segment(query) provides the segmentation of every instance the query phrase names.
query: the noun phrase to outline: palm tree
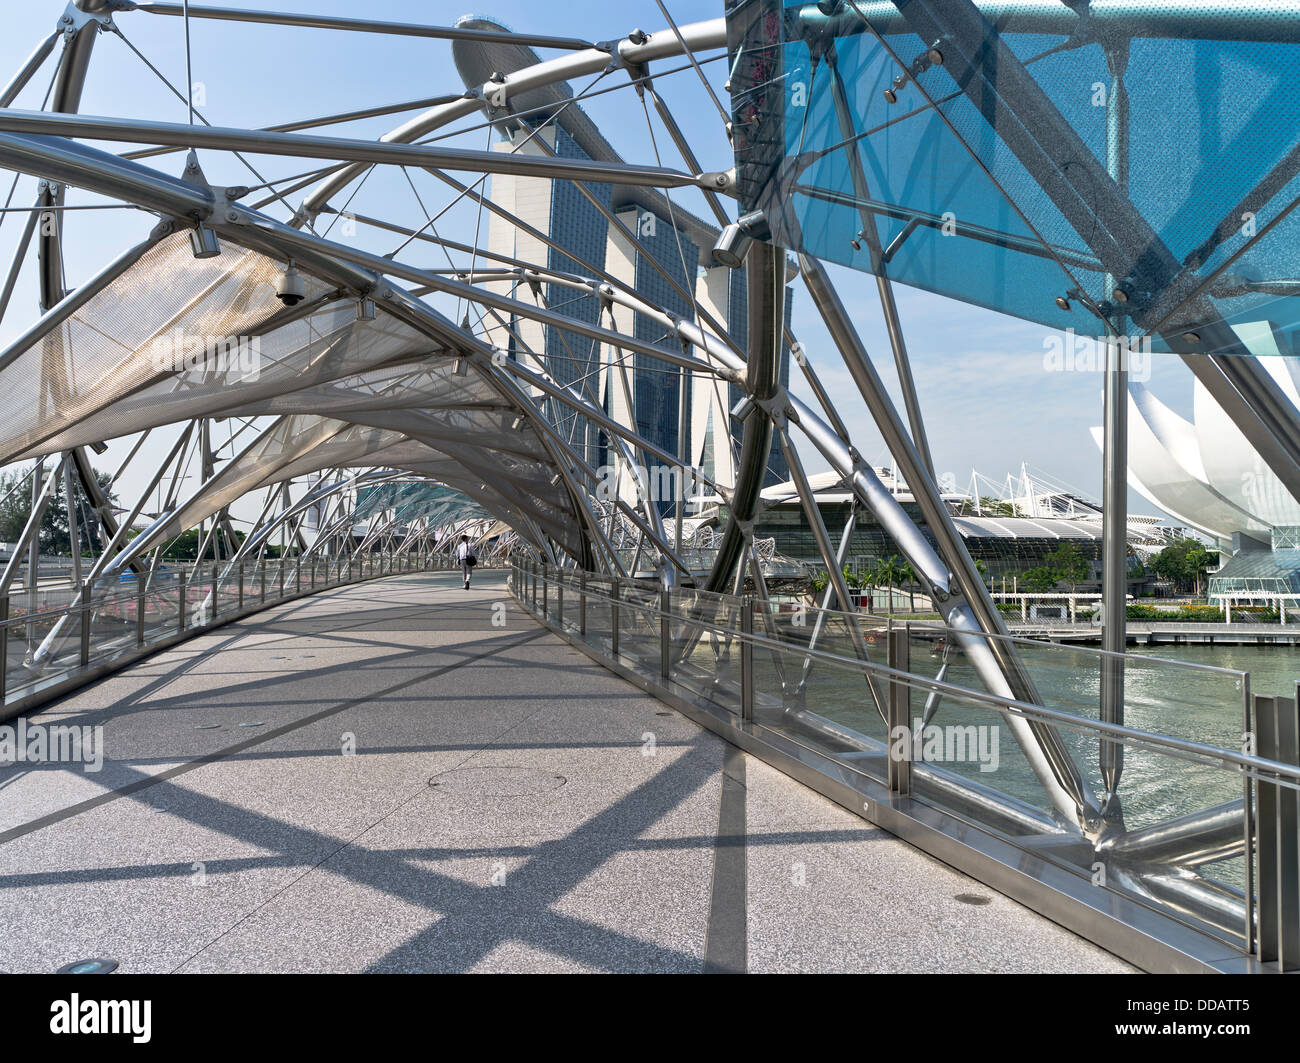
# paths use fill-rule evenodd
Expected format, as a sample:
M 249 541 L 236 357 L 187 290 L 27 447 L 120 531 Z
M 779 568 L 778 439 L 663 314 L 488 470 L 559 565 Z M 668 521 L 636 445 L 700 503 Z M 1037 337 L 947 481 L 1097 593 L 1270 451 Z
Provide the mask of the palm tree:
M 893 615 L 893 589 L 901 581 L 903 573 L 900 558 L 895 554 L 888 557 L 879 559 L 872 574 L 873 581 L 878 586 L 883 586 L 887 588 L 889 614 Z
M 914 587 L 917 582 L 916 576 L 910 561 L 904 561 L 900 569 L 900 582 L 907 587 L 909 596 L 909 612 L 914 613 L 915 609 Z
M 842 571 L 845 583 L 848 588 L 852 591 L 860 591 L 863 585 L 863 577 L 858 573 L 850 568 L 848 564 L 844 564 Z M 842 607 L 847 611 L 854 611 L 856 608 L 856 600 L 850 602 L 842 603 Z

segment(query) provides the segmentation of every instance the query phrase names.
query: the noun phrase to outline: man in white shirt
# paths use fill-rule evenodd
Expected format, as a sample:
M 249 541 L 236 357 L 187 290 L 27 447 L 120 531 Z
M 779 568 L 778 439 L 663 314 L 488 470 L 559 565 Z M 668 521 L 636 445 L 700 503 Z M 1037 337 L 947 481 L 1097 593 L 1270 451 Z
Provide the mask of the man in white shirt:
M 473 567 L 476 562 L 475 554 L 466 535 L 462 535 L 461 540 L 457 547 L 456 554 L 457 559 L 460 563 L 464 580 L 464 589 L 469 590 Z

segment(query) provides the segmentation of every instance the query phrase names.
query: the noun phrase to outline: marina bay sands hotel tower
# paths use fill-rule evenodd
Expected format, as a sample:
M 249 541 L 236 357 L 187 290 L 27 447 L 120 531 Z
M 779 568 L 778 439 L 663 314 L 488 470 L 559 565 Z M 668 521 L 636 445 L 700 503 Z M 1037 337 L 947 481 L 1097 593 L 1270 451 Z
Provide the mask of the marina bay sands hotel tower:
M 690 321 L 697 312 L 682 292 L 690 292 L 698 309 L 722 324 L 742 350 L 746 339 L 747 299 L 745 270 L 716 266 L 709 255 L 720 231 L 652 188 L 590 184 L 497 174 L 490 178 L 489 200 L 533 229 L 531 233 L 494 212 L 486 218 L 490 254 L 546 263 L 550 269 L 592 278 L 592 267 L 604 270 L 648 299 Z M 733 386 L 639 353 L 620 351 L 582 336 L 517 318 L 508 325 L 485 321 L 490 342 L 525 362 L 544 354 L 548 373 L 558 382 L 581 390 L 617 422 L 627 424 L 668 453 L 679 455 L 724 487 L 733 485 L 740 424 L 730 414 L 741 393 Z M 622 161 L 590 117 L 574 102 L 567 83 L 516 96 L 495 126 L 502 138 L 494 149 L 614 162 Z M 456 67 L 467 88 L 539 62 L 531 48 L 507 42 L 457 41 L 451 46 Z M 488 285 L 585 322 L 610 327 L 609 315 L 633 314 L 616 306 L 602 309 L 600 297 L 548 282 L 530 285 L 515 277 Z M 557 418 L 566 437 L 594 468 L 610 466 L 616 456 L 600 426 L 560 414 Z M 638 341 L 675 344 L 658 323 L 636 314 L 631 328 Z M 790 474 L 775 441 L 768 461 L 767 485 L 784 481 Z M 456 26 L 490 31 L 505 28 L 490 19 L 466 15 Z M 618 475 L 619 494 L 627 500 L 636 494 L 631 475 Z M 781 383 L 789 383 L 789 350 L 781 362 Z M 674 509 L 673 499 L 657 500 L 665 516 Z M 600 207 L 610 212 L 624 228 L 612 223 Z

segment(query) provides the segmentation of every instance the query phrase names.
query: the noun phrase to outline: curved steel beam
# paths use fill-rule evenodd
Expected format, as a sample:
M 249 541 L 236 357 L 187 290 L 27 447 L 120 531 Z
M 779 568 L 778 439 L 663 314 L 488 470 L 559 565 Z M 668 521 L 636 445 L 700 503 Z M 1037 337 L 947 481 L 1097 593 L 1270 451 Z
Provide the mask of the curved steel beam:
M 786 269 L 784 250 L 765 243 L 754 243 L 747 260 L 749 357 L 743 386 L 751 405 L 743 421 L 741 449 L 727 528 L 704 589 L 715 593 L 723 591 L 734 577 L 747 543 L 752 540 L 752 523 L 757 515 L 772 441 L 773 423 L 765 404 L 773 398 L 779 388 L 779 367 L 783 330 Z
M 459 118 L 474 115 L 489 99 L 495 107 L 507 107 L 513 97 L 572 78 L 604 71 L 612 64 L 638 66 L 654 60 L 683 54 L 683 46 L 672 32 L 663 30 L 643 37 L 637 43 L 628 38 L 611 45 L 609 50 L 593 48 L 544 62 L 506 76 L 500 83 L 487 83 L 466 93 L 463 99 L 428 110 L 386 134 L 381 140 L 391 143 L 411 143 Z M 293 223 L 297 228 L 313 219 L 333 196 L 366 171 L 365 164 L 353 164 L 326 178 L 305 199 Z M 686 48 L 694 51 L 726 46 L 727 36 L 725 18 L 679 27 Z
M 688 174 L 662 167 L 612 163 L 585 159 L 561 159 L 521 153 L 486 151 L 324 136 L 315 134 L 276 132 L 80 115 L 55 115 L 43 111 L 0 110 L 0 130 L 29 135 L 41 135 L 246 152 L 271 155 L 402 166 L 432 167 L 450 170 L 664 188 L 699 187 L 722 193 L 729 192 L 732 183 L 726 173 Z

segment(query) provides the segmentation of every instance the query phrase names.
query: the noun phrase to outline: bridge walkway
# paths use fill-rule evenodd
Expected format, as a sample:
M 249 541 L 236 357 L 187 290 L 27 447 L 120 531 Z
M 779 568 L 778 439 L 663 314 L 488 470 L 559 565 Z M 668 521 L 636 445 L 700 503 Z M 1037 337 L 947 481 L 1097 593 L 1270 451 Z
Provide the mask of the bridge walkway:
M 467 593 L 454 574 L 420 573 L 340 588 L 276 607 L 161 652 L 26 719 L 26 727 L 102 727 L 103 764 L 19 763 L 0 767 L 0 971 L 49 971 L 87 957 L 114 957 L 123 972 L 370 971 L 745 971 L 1011 972 L 1131 970 L 1118 959 L 882 832 L 718 738 L 593 663 L 515 608 L 500 573 L 484 572 Z

